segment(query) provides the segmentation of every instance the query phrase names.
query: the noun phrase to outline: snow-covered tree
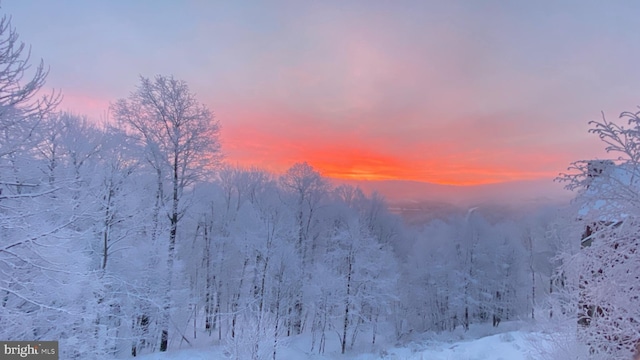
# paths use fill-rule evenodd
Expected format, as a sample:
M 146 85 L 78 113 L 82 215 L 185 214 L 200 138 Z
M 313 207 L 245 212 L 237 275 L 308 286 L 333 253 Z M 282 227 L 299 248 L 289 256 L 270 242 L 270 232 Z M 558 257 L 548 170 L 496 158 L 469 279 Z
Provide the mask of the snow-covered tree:
M 171 306 L 170 291 L 172 287 L 172 280 L 179 224 L 185 212 L 186 203 L 184 197 L 190 186 L 203 177 L 216 165 L 220 157 L 220 144 L 218 140 L 219 126 L 209 109 L 198 101 L 185 82 L 167 76 L 157 76 L 153 79 L 141 77 L 139 87 L 126 99 L 120 99 L 113 106 L 114 116 L 147 150 L 148 160 L 158 176 L 158 191 L 156 196 L 159 201 L 164 201 L 162 187 L 166 183 L 169 189 L 167 214 L 170 222 L 167 249 L 166 297 L 164 303 L 164 315 L 162 321 L 162 334 L 160 342 L 160 351 L 166 351 L 168 347 Z
M 575 245 L 581 242 L 581 249 L 565 255 L 561 269 L 567 277 L 568 285 L 566 289 L 573 299 L 577 299 L 576 309 L 580 331 L 581 340 L 595 352 L 620 357 L 628 357 L 630 352 L 637 352 L 640 339 L 640 264 L 640 242 L 638 236 L 640 232 L 640 147 L 640 113 L 623 112 L 620 117 L 627 123 L 610 122 L 605 118 L 591 122 L 592 128 L 590 132 L 596 134 L 606 145 L 606 151 L 614 155 L 613 159 L 605 160 L 577 161 L 571 165 L 569 174 L 562 175 L 559 179 L 568 182 L 567 188 L 576 191 L 575 208 L 580 230 L 573 233 Z
M 322 199 L 326 196 L 329 186 L 325 179 L 310 165 L 305 162 L 293 165 L 280 179 L 281 185 L 289 195 L 289 202 L 296 212 L 296 224 L 297 236 L 296 247 L 301 263 L 300 291 L 293 307 L 293 317 L 291 321 L 292 333 L 299 334 L 303 331 L 304 305 L 302 297 L 304 292 L 302 284 L 309 280 L 309 270 L 312 264 L 319 234 L 317 227 L 318 222 L 317 216 L 318 208 Z
M 16 152 L 27 149 L 37 143 L 37 129 L 43 119 L 55 109 L 61 99 L 60 94 L 53 92 L 47 96 L 40 92 L 45 84 L 48 72 L 42 59 L 34 70 L 30 70 L 31 66 L 30 51 L 23 42 L 20 42 L 16 29 L 12 27 L 10 17 L 4 14 L 0 20 L 0 70 L 0 112 L 0 159 L 15 161 Z
M 91 301 L 95 277 L 89 270 L 91 258 L 85 250 L 90 235 L 82 225 L 82 216 L 91 205 L 81 206 L 79 194 L 66 178 L 47 178 L 40 171 L 43 159 L 36 150 L 44 138 L 46 126 L 43 122 L 51 117 L 60 98 L 58 93 L 42 94 L 48 72 L 41 61 L 33 70 L 28 48 L 20 40 L 7 15 L 0 18 L 0 273 L 0 337 L 9 340 L 38 339 L 59 339 L 67 347 L 77 341 L 79 351 L 88 354 L 93 346 L 86 331 L 93 328 L 91 322 L 84 319 L 85 311 L 94 312 Z M 74 358 L 78 355 L 65 350 L 64 358 Z

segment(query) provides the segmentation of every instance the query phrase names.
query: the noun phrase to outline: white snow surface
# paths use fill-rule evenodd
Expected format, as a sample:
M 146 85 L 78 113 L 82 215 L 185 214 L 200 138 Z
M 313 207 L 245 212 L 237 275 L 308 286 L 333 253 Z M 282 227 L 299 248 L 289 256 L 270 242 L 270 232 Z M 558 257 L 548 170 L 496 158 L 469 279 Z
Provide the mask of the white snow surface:
M 494 331 L 487 327 L 476 327 L 467 332 L 456 331 L 451 333 L 433 334 L 423 334 L 402 345 L 381 346 L 377 349 L 372 349 L 370 345 L 368 350 L 361 349 L 349 351 L 345 354 L 341 354 L 337 348 L 327 348 L 324 354 L 309 351 L 310 339 L 306 336 L 298 337 L 282 348 L 278 350 L 277 360 L 341 360 L 345 359 L 366 360 L 518 360 L 540 359 L 541 350 L 549 347 L 551 339 L 549 334 L 528 330 L 522 330 L 506 331 L 509 327 L 501 329 L 507 332 L 485 335 Z M 192 360 L 225 360 L 230 358 L 225 355 L 224 346 L 218 345 L 169 351 L 165 353 L 157 353 L 140 356 L 133 359 L 146 360 Z M 264 359 L 271 359 L 270 355 Z

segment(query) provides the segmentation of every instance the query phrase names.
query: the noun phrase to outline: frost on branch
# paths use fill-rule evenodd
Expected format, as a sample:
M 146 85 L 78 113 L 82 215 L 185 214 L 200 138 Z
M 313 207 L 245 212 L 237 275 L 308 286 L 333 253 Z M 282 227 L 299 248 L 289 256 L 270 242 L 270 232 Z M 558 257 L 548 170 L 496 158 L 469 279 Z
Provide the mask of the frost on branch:
M 5 15 L 0 20 L 0 158 L 10 155 L 33 139 L 35 130 L 45 116 L 52 112 L 61 100 L 60 94 L 55 92 L 37 98 L 45 83 L 48 72 L 42 59 L 35 69 L 31 69 L 30 49 L 26 48 L 24 43 L 18 41 L 18 34 L 11 24 L 11 19 Z

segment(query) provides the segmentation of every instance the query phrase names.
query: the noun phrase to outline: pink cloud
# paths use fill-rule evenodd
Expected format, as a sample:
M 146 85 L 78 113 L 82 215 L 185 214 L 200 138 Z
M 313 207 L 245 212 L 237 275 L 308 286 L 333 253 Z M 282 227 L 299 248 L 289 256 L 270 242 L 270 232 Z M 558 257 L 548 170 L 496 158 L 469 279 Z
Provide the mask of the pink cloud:
M 59 110 L 72 112 L 88 116 L 91 121 L 102 121 L 107 120 L 109 105 L 111 101 L 115 101 L 115 99 L 107 99 L 95 96 L 94 94 L 88 93 L 75 93 L 66 89 L 63 93 L 63 101 L 59 106 Z

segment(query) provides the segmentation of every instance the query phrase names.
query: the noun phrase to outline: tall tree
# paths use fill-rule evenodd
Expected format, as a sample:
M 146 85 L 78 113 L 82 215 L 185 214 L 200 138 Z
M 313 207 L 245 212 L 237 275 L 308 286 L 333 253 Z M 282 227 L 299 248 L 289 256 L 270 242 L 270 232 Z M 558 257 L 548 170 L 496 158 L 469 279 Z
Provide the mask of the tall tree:
M 31 153 L 39 138 L 38 134 L 40 122 L 55 110 L 60 98 L 58 93 L 39 98 L 39 93 L 45 84 L 47 72 L 42 61 L 33 70 L 29 51 L 19 39 L 17 31 L 12 27 L 10 18 L 4 14 L 0 20 L 0 271 L 2 275 L 0 281 L 0 337 L 7 339 L 27 338 L 58 337 L 60 328 L 55 327 L 66 325 L 65 319 L 72 319 L 67 302 L 73 295 L 63 293 L 70 287 L 60 286 L 51 288 L 51 284 L 65 277 L 64 281 L 77 280 L 73 265 L 68 262 L 61 253 L 72 248 L 71 242 L 62 241 L 70 221 L 58 218 L 51 222 L 50 214 L 56 212 L 60 203 L 50 202 L 47 197 L 54 190 L 41 188 Z M 75 261 L 80 265 L 83 260 L 80 256 Z
M 316 242 L 319 232 L 312 231 L 316 225 L 317 213 L 320 202 L 326 195 L 329 189 L 329 185 L 313 167 L 306 162 L 293 165 L 280 179 L 283 188 L 291 194 L 291 206 L 296 210 L 296 227 L 297 233 L 296 246 L 301 263 L 300 290 L 293 306 L 293 316 L 291 320 L 291 329 L 294 334 L 300 334 L 303 330 L 303 285 L 309 277 L 309 270 L 313 260 L 313 253 L 316 248 Z
M 175 79 L 171 76 L 158 76 L 152 79 L 141 77 L 140 82 L 135 91 L 126 99 L 120 99 L 112 107 L 117 120 L 146 147 L 149 162 L 157 173 L 159 189 L 166 183 L 170 189 L 168 215 L 170 221 L 167 253 L 166 296 L 164 304 L 164 314 L 160 344 L 160 351 L 167 351 L 171 304 L 170 293 L 179 224 L 185 210 L 184 195 L 189 186 L 206 175 L 220 159 L 219 124 L 214 120 L 212 112 L 204 105 L 199 103 L 184 81 Z M 157 198 L 162 200 L 163 194 L 158 194 Z

